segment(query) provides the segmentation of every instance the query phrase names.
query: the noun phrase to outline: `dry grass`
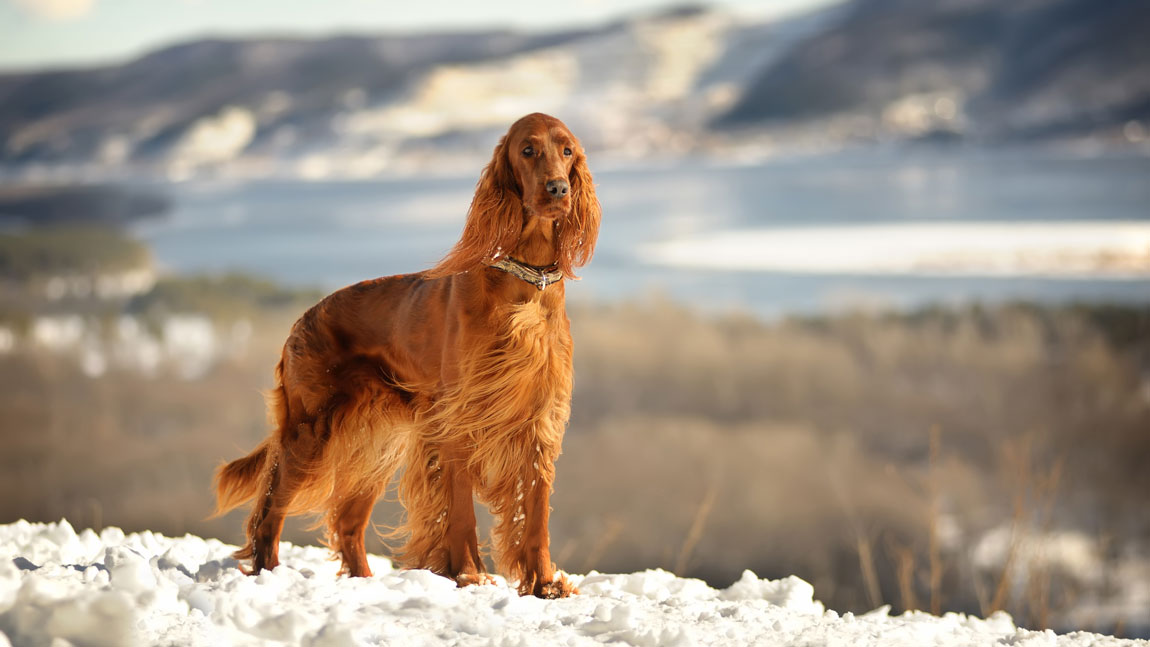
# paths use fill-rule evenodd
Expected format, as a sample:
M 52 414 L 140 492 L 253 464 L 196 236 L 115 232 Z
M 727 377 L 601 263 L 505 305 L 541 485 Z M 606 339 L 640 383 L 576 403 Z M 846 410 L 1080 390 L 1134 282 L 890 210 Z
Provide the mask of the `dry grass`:
M 911 316 L 856 316 L 765 325 L 748 317 L 704 318 L 665 303 L 579 309 L 571 313 L 576 344 L 576 396 L 553 499 L 553 550 L 567 569 L 621 571 L 660 566 L 726 586 L 748 567 L 763 576 L 799 575 L 814 584 L 819 597 L 838 610 L 865 610 L 888 601 L 903 607 L 982 612 L 1005 607 L 1022 622 L 1041 626 L 1072 600 L 1073 584 L 1056 572 L 1008 564 L 998 573 L 977 572 L 970 564 L 970 545 L 984 530 L 1014 518 L 1019 534 L 1069 526 L 1116 536 L 1116 541 L 1147 541 L 1150 524 L 1142 495 L 1150 489 L 1150 461 L 1149 310 L 1000 308 L 929 312 Z M 290 319 L 287 315 L 259 321 L 248 353 L 195 382 L 114 374 L 94 381 L 80 375 L 71 360 L 32 352 L 0 356 L 0 521 L 70 519 L 76 526 L 103 525 L 239 539 L 240 514 L 210 522 L 210 473 L 219 462 L 251 449 L 266 432 L 261 397 Z M 289 526 L 286 539 L 315 542 L 302 520 Z M 377 507 L 376 523 L 395 523 L 397 508 L 388 502 Z M 938 525 L 945 516 L 962 530 L 952 538 Z

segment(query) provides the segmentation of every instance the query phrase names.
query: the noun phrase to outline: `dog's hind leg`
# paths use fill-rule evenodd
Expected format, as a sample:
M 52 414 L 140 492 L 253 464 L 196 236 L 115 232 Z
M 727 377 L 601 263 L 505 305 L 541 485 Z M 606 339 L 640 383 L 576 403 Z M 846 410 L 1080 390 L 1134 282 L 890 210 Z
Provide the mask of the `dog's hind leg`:
M 238 559 L 252 559 L 252 565 L 249 574 L 256 574 L 265 569 L 273 569 L 279 564 L 278 555 L 278 541 L 281 534 L 285 516 L 282 505 L 277 503 L 278 493 L 282 491 L 281 487 L 283 466 L 278 456 L 273 456 L 263 489 L 257 497 L 247 523 L 246 532 L 248 540 L 246 546 L 233 555 Z
M 326 447 L 321 470 L 331 478 L 331 485 L 325 499 L 327 536 L 325 542 L 342 560 L 341 572 L 354 576 L 371 576 L 366 558 L 365 535 L 375 502 L 386 489 L 398 467 L 411 426 L 412 413 L 400 392 L 371 376 L 372 366 L 363 369 L 366 373 L 331 410 L 331 437 Z M 343 369 L 345 379 L 350 381 L 355 367 Z
M 262 570 L 272 570 L 279 564 L 278 546 L 286 516 L 292 512 L 297 494 L 313 477 L 313 467 L 322 445 L 315 441 L 326 437 L 328 420 L 325 416 L 316 421 L 295 424 L 287 428 L 295 433 L 282 434 L 276 452 L 268 458 L 271 462 L 263 487 L 256 498 L 247 526 L 248 544 L 234 555 L 238 559 L 250 558 L 252 562 L 250 574 L 257 574 Z
M 370 577 L 372 574 L 366 560 L 365 533 L 376 501 L 386 485 L 382 483 L 375 487 L 370 487 L 349 497 L 343 498 L 329 514 L 328 525 L 329 543 L 331 548 L 339 553 L 342 561 L 341 572 L 354 577 Z

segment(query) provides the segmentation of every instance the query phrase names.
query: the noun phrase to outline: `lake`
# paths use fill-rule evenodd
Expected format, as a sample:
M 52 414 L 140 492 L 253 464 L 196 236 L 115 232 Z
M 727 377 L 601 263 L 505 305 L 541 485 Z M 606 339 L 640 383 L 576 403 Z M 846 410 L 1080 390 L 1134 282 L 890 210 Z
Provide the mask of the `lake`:
M 1141 157 L 1080 158 L 1032 152 L 949 152 L 925 150 L 844 154 L 744 166 L 689 163 L 654 169 L 602 169 L 594 173 L 604 217 L 595 259 L 568 290 L 569 299 L 615 301 L 659 297 L 712 311 L 745 310 L 765 317 L 879 307 L 909 308 L 930 303 L 994 302 L 1008 300 L 1150 302 L 1150 159 Z M 479 170 L 466 178 L 410 178 L 347 182 L 194 182 L 169 186 L 176 205 L 169 217 L 139 226 L 138 234 L 152 245 L 161 267 L 178 272 L 248 271 L 293 284 L 334 288 L 366 278 L 415 271 L 431 266 L 457 240 Z

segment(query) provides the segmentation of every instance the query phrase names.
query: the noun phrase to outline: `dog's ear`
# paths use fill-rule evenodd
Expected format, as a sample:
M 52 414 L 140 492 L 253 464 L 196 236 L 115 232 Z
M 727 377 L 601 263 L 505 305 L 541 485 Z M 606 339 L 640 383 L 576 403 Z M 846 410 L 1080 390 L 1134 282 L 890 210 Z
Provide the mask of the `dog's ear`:
M 475 269 L 501 255 L 511 252 L 518 240 L 522 226 L 523 209 L 521 191 L 510 163 L 505 135 L 496 147 L 491 161 L 482 172 L 467 218 L 461 238 L 442 261 L 427 273 L 430 278 L 441 277 Z
M 481 201 L 501 200 L 507 197 L 513 197 L 520 205 L 522 192 L 511 166 L 508 148 L 508 136 L 504 135 L 500 140 L 493 152 L 492 159 L 481 174 L 472 208 Z
M 572 208 L 569 217 L 560 222 L 558 236 L 558 258 L 559 268 L 567 278 L 576 278 L 574 268 L 583 266 L 590 261 L 593 255 L 601 219 L 601 207 L 595 192 L 593 181 L 582 146 L 578 144 L 574 162 L 568 179 L 571 189 Z

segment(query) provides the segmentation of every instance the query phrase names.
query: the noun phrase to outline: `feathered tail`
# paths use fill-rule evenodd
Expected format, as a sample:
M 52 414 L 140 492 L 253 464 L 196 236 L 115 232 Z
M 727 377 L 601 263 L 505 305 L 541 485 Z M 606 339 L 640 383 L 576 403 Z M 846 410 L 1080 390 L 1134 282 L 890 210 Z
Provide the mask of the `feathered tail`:
M 251 500 L 256 496 L 261 485 L 269 450 L 269 438 L 248 455 L 223 465 L 215 473 L 215 487 L 217 502 L 213 517 L 218 517 Z

